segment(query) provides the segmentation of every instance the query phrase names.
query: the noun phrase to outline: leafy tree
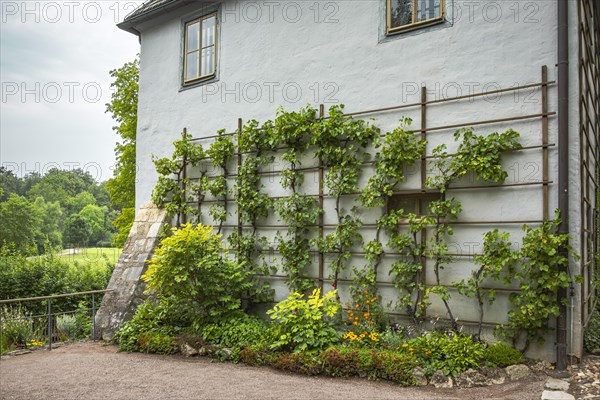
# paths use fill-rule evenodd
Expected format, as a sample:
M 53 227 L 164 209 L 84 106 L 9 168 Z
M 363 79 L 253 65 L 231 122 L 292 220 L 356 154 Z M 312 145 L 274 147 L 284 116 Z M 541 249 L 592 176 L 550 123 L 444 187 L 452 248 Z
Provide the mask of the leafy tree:
M 19 186 L 19 177 L 15 176 L 13 172 L 4 167 L 0 166 L 0 201 L 6 201 L 11 193 L 18 193 Z
M 86 206 L 79 212 L 79 216 L 85 220 L 89 226 L 90 230 L 89 241 L 89 245 L 96 245 L 100 241 L 104 240 L 106 233 L 105 224 L 108 211 L 107 207 L 100 207 L 96 205 L 90 204 Z
M 57 202 L 46 202 L 43 197 L 37 197 L 33 203 L 33 206 L 40 217 L 40 222 L 39 229 L 36 236 L 36 241 L 38 253 L 43 253 L 47 244 L 54 248 L 62 246 L 62 234 L 60 228 L 60 224 L 63 213 L 59 203 Z
M 80 169 L 75 169 L 70 171 L 55 169 L 51 169 L 26 193 L 28 197 L 34 199 L 41 196 L 47 201 L 53 202 L 58 201 L 64 207 L 70 197 L 76 196 L 80 192 L 92 190 L 92 187 L 97 185 L 92 175 Z
M 126 241 L 132 226 L 135 215 L 135 208 L 131 207 L 131 208 L 128 207 L 121 210 L 117 217 L 113 219 L 113 224 L 117 229 L 118 231 L 114 237 L 113 242 L 114 246 L 122 246 Z
M 35 207 L 23 197 L 13 193 L 9 196 L 7 201 L 0 203 L 0 234 L 0 243 L 13 244 L 18 251 L 24 254 L 31 254 L 36 252 L 35 240 L 39 227 L 41 218 Z
M 67 215 L 76 214 L 80 212 L 84 208 L 89 205 L 95 205 L 96 201 L 95 197 L 88 191 L 84 191 L 79 193 L 73 197 L 69 197 L 65 200 L 64 205 L 65 210 Z
M 116 144 L 115 153 L 117 161 L 114 173 L 114 177 L 107 182 L 106 186 L 110 194 L 112 204 L 122 208 L 122 214 L 116 219 L 119 233 L 115 238 L 114 244 L 118 246 L 123 245 L 133 223 L 135 212 L 136 149 L 137 110 L 138 98 L 139 58 L 125 64 L 121 68 L 113 70 L 109 73 L 114 80 L 110 87 L 114 89 L 111 100 L 106 106 L 106 111 L 112 114 L 112 118 L 118 123 L 113 128 L 122 139 Z
M 83 247 L 87 245 L 89 241 L 92 231 L 88 221 L 84 218 L 78 214 L 73 214 L 69 216 L 65 223 L 64 234 L 64 242 L 69 245 L 73 245 L 75 247 Z

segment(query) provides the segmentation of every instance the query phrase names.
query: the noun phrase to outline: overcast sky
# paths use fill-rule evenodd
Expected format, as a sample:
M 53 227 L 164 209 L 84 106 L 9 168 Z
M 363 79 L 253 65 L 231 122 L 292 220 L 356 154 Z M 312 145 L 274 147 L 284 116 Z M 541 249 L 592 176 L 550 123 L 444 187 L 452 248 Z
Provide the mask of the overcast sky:
M 115 24 L 142 2 L 138 1 L 12 1 L 0 0 L 1 23 L 0 28 L 0 78 L 2 86 L 0 109 L 0 163 L 13 171 L 19 177 L 33 171 L 43 173 L 53 167 L 66 169 L 78 167 L 88 171 L 100 182 L 111 178 L 114 161 L 114 144 L 119 139 L 112 129 L 114 123 L 105 111 L 105 104 L 110 101 L 111 92 L 109 71 L 131 61 L 139 51 L 139 43 L 136 36 L 118 29 Z

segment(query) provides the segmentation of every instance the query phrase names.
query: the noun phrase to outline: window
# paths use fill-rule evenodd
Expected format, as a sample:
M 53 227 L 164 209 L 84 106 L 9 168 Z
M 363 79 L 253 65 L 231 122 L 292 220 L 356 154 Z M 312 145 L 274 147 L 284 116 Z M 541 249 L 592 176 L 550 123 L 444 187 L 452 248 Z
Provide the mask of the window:
M 420 193 L 418 194 L 409 194 L 403 195 L 397 194 L 392 196 L 388 205 L 388 212 L 392 210 L 403 210 L 404 214 L 429 215 L 429 206 L 431 202 L 440 198 L 440 193 Z
M 216 67 L 217 19 L 216 12 L 189 22 L 185 23 L 185 31 L 184 70 L 184 84 L 192 83 L 195 81 L 210 77 L 215 75 Z
M 394 33 L 399 31 L 443 21 L 444 13 L 444 0 L 387 0 L 387 33 Z

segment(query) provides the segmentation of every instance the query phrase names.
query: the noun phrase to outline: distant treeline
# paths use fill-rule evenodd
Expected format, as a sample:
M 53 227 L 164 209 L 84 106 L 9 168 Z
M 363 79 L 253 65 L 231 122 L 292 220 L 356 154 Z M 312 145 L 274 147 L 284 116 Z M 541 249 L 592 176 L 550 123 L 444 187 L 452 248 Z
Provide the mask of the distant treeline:
M 111 205 L 110 197 L 105 182 L 99 183 L 94 180 L 91 174 L 80 169 L 66 170 L 52 169 L 43 175 L 34 172 L 19 178 L 10 170 L 0 166 L 0 246 L 9 245 L 24 255 L 42 254 L 48 248 L 63 248 L 93 246 L 102 247 L 111 246 L 117 230 L 113 223 L 120 213 L 120 209 Z

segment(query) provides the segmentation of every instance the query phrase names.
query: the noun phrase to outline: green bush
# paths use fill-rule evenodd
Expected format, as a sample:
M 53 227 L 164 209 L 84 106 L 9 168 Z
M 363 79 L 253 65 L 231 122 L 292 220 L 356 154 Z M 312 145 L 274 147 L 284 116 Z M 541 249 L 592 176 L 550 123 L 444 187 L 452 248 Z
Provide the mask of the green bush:
M 589 322 L 584 335 L 584 344 L 587 351 L 591 353 L 595 351 L 596 353 L 600 348 L 600 301 L 599 299 L 596 309 Z
M 446 334 L 441 332 L 434 331 L 428 333 L 423 336 L 408 341 L 401 349 L 413 353 L 428 375 L 438 370 L 442 370 L 447 375 L 455 376 L 460 373 L 465 371 L 470 368 L 478 368 L 482 359 L 484 351 L 483 345 L 474 341 L 472 337 L 459 334 L 451 333 Z
M 521 364 L 524 360 L 524 356 L 520 351 L 512 347 L 501 342 L 497 342 L 485 348 L 483 354 L 483 360 L 489 365 L 495 367 L 506 367 L 510 365 Z
M 64 258 L 55 256 L 51 252 L 35 257 L 25 257 L 17 252 L 11 246 L 0 246 L 0 299 L 9 299 L 46 296 L 52 295 L 105 289 L 110 279 L 114 265 L 109 263 L 101 267 L 91 262 L 80 262 L 73 266 Z M 52 310 L 58 312 L 75 311 L 83 297 L 72 297 L 52 300 Z M 45 313 L 47 308 L 46 302 L 26 302 L 21 305 L 25 313 L 38 315 Z M 91 308 L 91 299 L 88 295 L 85 300 L 86 308 Z M 101 300 L 100 296 L 96 296 L 97 305 Z
M 14 308 L 4 307 L 0 309 L 0 353 L 2 353 L 13 350 L 17 347 L 25 347 L 32 338 L 33 326 L 33 320 L 25 318 L 26 316 L 24 311 L 19 307 Z
M 159 299 L 170 298 L 188 308 L 194 314 L 193 328 L 199 331 L 203 325 L 213 323 L 235 311 L 241 309 L 243 294 L 252 288 L 249 274 L 241 264 L 230 260 L 225 254 L 220 235 L 213 235 L 211 227 L 199 225 L 194 228 L 190 223 L 179 228 L 172 228 L 173 235 L 164 239 L 156 250 L 148 269 L 143 277 L 149 290 L 156 294 Z
M 388 326 L 383 332 L 379 334 L 380 347 L 390 350 L 395 350 L 401 348 L 402 344 L 406 343 L 407 339 L 407 336 L 404 331 L 403 327 L 398 327 L 398 329 L 394 329 Z
M 203 341 L 232 349 L 231 360 L 235 362 L 239 361 L 239 353 L 245 347 L 252 344 L 265 342 L 268 330 L 268 324 L 262 319 L 241 312 L 237 314 L 212 324 L 206 325 L 201 328 L 200 336 Z
M 91 316 L 87 315 L 87 313 L 80 312 L 75 314 L 63 314 L 58 316 L 56 320 L 56 329 L 61 341 L 72 340 L 80 340 L 89 337 L 91 329 Z
M 332 318 L 340 308 L 340 304 L 335 300 L 336 290 L 321 296 L 320 289 L 315 289 L 306 301 L 303 294 L 293 293 L 285 300 L 275 305 L 273 309 L 266 311 L 273 321 L 272 331 L 271 331 L 273 342 L 269 348 L 276 350 L 290 351 L 295 353 L 308 351 L 321 350 L 339 341 L 339 335 L 333 327 Z
M 240 354 L 240 359 L 250 365 L 266 365 L 282 370 L 309 375 L 322 375 L 347 378 L 352 377 L 366 377 L 371 380 L 388 380 L 406 386 L 413 384 L 412 372 L 416 364 L 414 356 L 386 350 L 339 346 L 329 348 L 319 353 L 312 352 L 280 353 L 269 353 L 265 347 L 255 345 L 244 348 Z
M 116 334 L 113 340 L 119 343 L 119 351 L 142 352 L 159 352 L 165 354 L 174 352 L 176 350 L 174 337 L 186 327 L 191 322 L 191 316 L 185 316 L 186 312 L 179 307 L 175 299 L 164 299 L 158 304 L 149 299 L 139 305 L 133 318 L 129 321 L 123 324 Z
M 173 336 L 156 331 L 142 332 L 137 338 L 136 345 L 139 351 L 147 353 L 166 354 L 171 354 L 177 351 L 176 338 Z

